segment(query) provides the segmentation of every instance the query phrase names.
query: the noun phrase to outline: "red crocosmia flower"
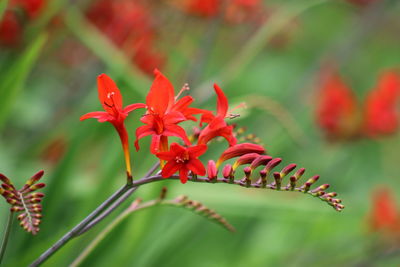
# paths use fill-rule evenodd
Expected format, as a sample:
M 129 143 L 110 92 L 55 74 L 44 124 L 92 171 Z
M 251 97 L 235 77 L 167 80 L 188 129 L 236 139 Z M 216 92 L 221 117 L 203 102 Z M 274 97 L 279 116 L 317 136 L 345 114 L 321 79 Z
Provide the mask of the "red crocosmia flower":
M 373 201 L 372 210 L 370 216 L 370 226 L 373 231 L 387 231 L 392 232 L 396 230 L 400 231 L 400 222 L 398 212 L 396 208 L 396 202 L 392 192 L 386 188 L 380 189 L 376 191 L 373 197 Z
M 187 9 L 188 13 L 199 16 L 206 17 L 212 17 L 218 14 L 220 7 L 220 0 L 190 0 L 187 4 Z
M 400 79 L 396 72 L 392 71 L 387 71 L 380 78 L 377 88 L 370 92 L 366 99 L 364 118 L 364 131 L 367 136 L 374 137 L 381 135 L 392 134 L 397 130 L 399 122 L 399 112 L 397 107 L 400 91 Z
M 184 147 L 176 143 L 172 143 L 169 151 L 165 152 L 160 152 L 155 155 L 162 160 L 168 161 L 163 168 L 161 173 L 164 178 L 168 178 L 179 170 L 180 179 L 183 184 L 187 182 L 188 178 L 188 174 L 189 170 L 198 175 L 202 176 L 206 174 L 206 170 L 204 166 L 198 157 L 205 153 L 207 149 L 207 145 L 199 145 L 191 147 Z
M 225 95 L 218 85 L 214 84 L 214 88 L 217 95 L 217 113 L 215 117 L 212 113 L 204 113 L 201 119 L 201 123 L 205 122 L 209 124 L 201 131 L 198 141 L 198 144 L 206 144 L 212 139 L 216 137 L 221 136 L 225 138 L 228 142 L 230 146 L 235 145 L 237 141 L 233 134 L 233 126 L 227 124 L 225 120 L 227 116 L 228 112 L 228 101 Z
M 191 115 L 202 113 L 202 110 L 188 107 L 194 101 L 190 96 L 186 96 L 177 101 L 174 95 L 174 88 L 168 79 L 159 71 L 155 70 L 155 79 L 146 98 L 146 104 L 147 112 L 140 120 L 147 125 L 139 127 L 136 131 L 136 138 L 135 145 L 137 150 L 139 150 L 139 139 L 150 135 L 152 136 L 151 149 L 151 153 L 156 154 L 157 152 L 168 151 L 168 137 L 173 136 L 181 138 L 188 147 L 190 142 L 184 129 L 176 124 L 188 120 L 197 120 Z
M 137 67 L 147 74 L 152 74 L 155 67 L 163 66 L 167 58 L 158 50 L 156 45 L 158 34 L 156 24 L 152 15 L 150 1 L 128 0 L 100 0 L 93 3 L 88 9 L 86 15 L 91 22 L 120 49 L 124 52 Z
M 15 12 L 10 11 L 6 11 L 4 14 L 2 21 L 0 23 L 0 42 L 4 45 L 9 46 L 13 46 L 19 43 L 20 40 L 22 35 L 22 27 L 19 22 Z
M 98 93 L 99 99 L 105 111 L 106 112 L 101 111 L 91 112 L 81 116 L 80 120 L 84 120 L 90 118 L 94 118 L 101 122 L 110 122 L 114 126 L 118 133 L 120 137 L 123 146 L 126 162 L 128 175 L 131 175 L 129 148 L 128 135 L 126 129 L 124 125 L 124 121 L 130 112 L 139 108 L 146 108 L 145 104 L 138 103 L 129 105 L 123 108 L 123 103 L 121 94 L 114 81 L 110 77 L 105 74 L 102 74 L 97 77 Z
M 334 139 L 347 137 L 354 134 L 354 127 L 359 125 L 355 125 L 354 121 L 356 113 L 357 104 L 354 96 L 352 92 L 343 81 L 337 72 L 333 69 L 329 69 L 322 74 L 322 82 L 320 86 L 321 90 L 316 111 L 317 122 L 321 128 L 326 131 L 327 136 Z

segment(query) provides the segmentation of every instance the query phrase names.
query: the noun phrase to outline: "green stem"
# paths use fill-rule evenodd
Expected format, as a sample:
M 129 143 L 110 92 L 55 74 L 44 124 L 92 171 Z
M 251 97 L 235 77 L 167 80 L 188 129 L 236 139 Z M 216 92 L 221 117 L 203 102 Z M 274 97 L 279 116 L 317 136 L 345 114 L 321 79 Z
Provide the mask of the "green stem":
M 4 233 L 3 239 L 1 244 L 0 253 L 0 265 L 1 263 L 8 243 L 10 232 L 12 227 L 13 217 L 14 217 L 13 215 L 14 213 L 10 211 L 9 214 L 7 222 Z

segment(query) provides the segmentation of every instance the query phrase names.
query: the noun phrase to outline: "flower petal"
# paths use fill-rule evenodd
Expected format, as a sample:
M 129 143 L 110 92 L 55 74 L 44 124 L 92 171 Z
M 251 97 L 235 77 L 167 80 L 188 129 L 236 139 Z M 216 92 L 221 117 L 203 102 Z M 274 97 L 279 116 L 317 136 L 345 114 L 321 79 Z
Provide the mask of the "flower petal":
M 228 102 L 227 98 L 221 88 L 216 84 L 214 84 L 214 88 L 217 95 L 217 116 L 221 116 L 221 117 L 225 118 L 227 114 L 229 106 L 228 107 Z
M 186 164 L 186 167 L 195 173 L 202 176 L 206 174 L 206 170 L 203 164 L 200 160 L 195 158 L 191 158 Z
M 109 114 L 106 112 L 101 111 L 98 111 L 94 112 L 90 112 L 86 114 L 81 116 L 80 119 L 82 121 L 87 119 L 92 118 L 98 119 L 99 122 L 102 122 L 114 120 L 114 117 Z
M 140 149 L 139 144 L 139 139 L 140 139 L 146 136 L 150 135 L 155 134 L 155 132 L 152 128 L 152 127 L 148 125 L 144 125 L 139 127 L 138 127 L 136 131 L 136 136 L 135 145 L 137 152 Z
M 188 151 L 191 157 L 198 157 L 204 154 L 207 150 L 207 145 L 203 144 L 201 145 L 199 145 L 191 147 L 188 148 Z
M 185 184 L 187 182 L 188 178 L 188 169 L 184 166 L 182 166 L 179 171 L 180 180 L 182 184 Z
M 152 137 L 152 139 L 150 147 L 150 152 L 153 154 L 157 154 L 155 153 L 159 152 L 160 143 L 161 135 L 155 134 Z
M 163 168 L 161 172 L 162 177 L 167 178 L 171 176 L 179 170 L 182 166 L 182 164 L 177 163 L 174 161 L 169 161 Z
M 182 139 L 187 146 L 191 145 L 191 144 L 188 138 L 184 129 L 177 125 L 172 124 L 165 126 L 165 129 L 163 133 L 164 136 L 173 136 L 182 138 Z
M 154 81 L 146 98 L 146 103 L 148 107 L 151 111 L 160 115 L 164 115 L 168 108 L 172 107 L 174 100 L 174 89 L 170 81 L 160 72 L 156 69 L 154 72 L 155 76 L 156 76 Z
M 182 122 L 186 120 L 186 118 L 181 112 L 175 111 L 171 111 L 173 112 L 168 112 L 167 114 L 162 117 L 162 119 L 165 125 L 168 124 L 176 124 Z
M 122 97 L 118 88 L 115 83 L 110 77 L 105 74 L 102 74 L 97 77 L 98 93 L 99 99 L 105 111 L 113 115 L 115 110 L 112 108 L 114 105 L 117 110 L 121 110 L 122 108 Z
M 137 109 L 141 108 L 145 108 L 146 106 L 145 104 L 141 103 L 134 103 L 136 104 L 132 104 L 127 106 L 123 109 L 123 112 L 128 114 L 129 113 Z
M 171 150 L 172 151 L 158 152 L 156 155 L 159 159 L 164 160 L 170 161 L 171 160 L 175 159 L 176 155 L 176 153 L 175 152 Z

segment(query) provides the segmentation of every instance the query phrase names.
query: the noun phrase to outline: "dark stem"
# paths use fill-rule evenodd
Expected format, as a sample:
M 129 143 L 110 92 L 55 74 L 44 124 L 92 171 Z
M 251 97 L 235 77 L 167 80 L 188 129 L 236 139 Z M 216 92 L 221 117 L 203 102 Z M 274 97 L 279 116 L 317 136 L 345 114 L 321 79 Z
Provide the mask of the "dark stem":
M 77 235 L 78 236 L 82 235 L 83 234 L 92 228 L 100 222 L 110 214 L 117 208 L 133 193 L 138 189 L 138 187 L 135 187 L 131 188 L 121 197 L 110 206 L 102 213 L 94 219 L 81 230 Z
M 30 265 L 31 267 L 38 266 L 48 259 L 51 256 L 73 238 L 77 236 L 82 229 L 89 223 L 93 220 L 108 207 L 126 193 L 130 189 L 132 188 L 132 184 L 126 184 L 117 191 L 106 200 L 91 213 L 71 230 L 68 232 L 60 239 L 55 243 L 47 250 L 36 260 Z
M 14 213 L 10 211 L 9 214 L 7 222 L 4 233 L 3 239 L 1 244 L 0 253 L 0 264 L 1 264 L 8 242 L 10 233 L 12 226 L 13 218 Z
M 116 201 L 108 208 L 102 213 L 94 219 L 80 231 L 77 235 L 78 236 L 82 235 L 84 233 L 92 228 L 97 224 L 100 222 L 110 214 L 117 208 L 133 193 L 138 189 L 138 187 L 134 187 L 130 189 L 122 196 Z M 144 178 L 149 177 L 158 169 L 160 165 L 158 161 L 157 163 L 153 165 L 150 169 L 145 175 Z
M 36 260 L 30 265 L 31 267 L 38 266 L 48 259 L 51 256 L 72 239 L 84 233 L 93 227 L 98 223 L 109 215 L 114 210 L 128 198 L 138 187 L 134 187 L 132 182 L 128 182 L 127 184 L 122 187 L 106 200 L 84 219 L 71 230 L 55 243 L 47 250 Z M 159 163 L 155 163 L 142 179 L 148 177 L 154 173 L 159 167 Z

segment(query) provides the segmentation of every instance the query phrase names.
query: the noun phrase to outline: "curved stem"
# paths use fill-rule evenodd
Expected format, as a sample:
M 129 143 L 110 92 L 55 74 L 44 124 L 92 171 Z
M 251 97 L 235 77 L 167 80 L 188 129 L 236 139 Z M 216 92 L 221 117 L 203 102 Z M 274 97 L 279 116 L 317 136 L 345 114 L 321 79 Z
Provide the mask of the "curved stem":
M 1 244 L 0 253 L 0 265 L 1 263 L 7 246 L 10 233 L 12 227 L 13 217 L 14 217 L 13 215 L 14 213 L 10 211 L 9 214 L 7 222 L 4 233 L 3 239 Z
M 73 238 L 78 236 L 82 234 L 90 229 L 106 217 L 137 189 L 133 184 L 133 182 L 128 179 L 128 183 L 121 188 L 106 200 L 84 219 L 68 232 L 60 239 L 47 250 L 37 259 L 30 265 L 31 267 L 38 266 L 45 261 L 62 247 Z M 146 174 L 144 178 L 148 177 L 154 173 L 157 169 L 159 167 L 159 163 L 155 163 L 151 168 Z
M 100 222 L 110 214 L 117 208 L 134 192 L 138 189 L 138 187 L 134 187 L 129 190 L 121 197 L 116 201 L 107 209 L 101 214 L 94 219 L 80 231 L 80 232 L 76 235 L 79 236 L 83 234 L 92 228 L 97 224 Z
M 39 266 L 41 264 L 73 238 L 76 237 L 83 228 L 94 219 L 108 207 L 127 192 L 131 187 L 132 189 L 132 184 L 128 183 L 122 187 L 106 200 L 91 213 L 83 220 L 72 229 L 68 232 L 60 239 L 47 250 L 36 260 L 30 265 L 31 267 L 35 266 Z

